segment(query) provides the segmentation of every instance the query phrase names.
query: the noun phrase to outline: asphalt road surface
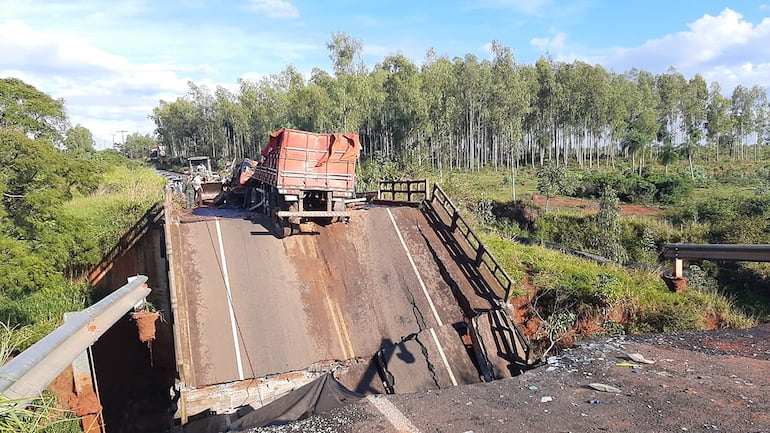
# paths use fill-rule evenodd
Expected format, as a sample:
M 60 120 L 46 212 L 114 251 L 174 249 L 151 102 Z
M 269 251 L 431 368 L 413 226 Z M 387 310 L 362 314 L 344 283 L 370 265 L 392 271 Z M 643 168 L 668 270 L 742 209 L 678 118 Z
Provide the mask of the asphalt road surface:
M 416 208 L 370 206 L 354 212 L 349 224 L 338 223 L 319 228 L 316 234 L 299 234 L 280 240 L 270 234 L 268 221 L 224 209 L 199 208 L 181 219 L 179 229 L 182 251 L 175 251 L 175 260 L 181 261 L 181 301 L 186 309 L 189 337 L 182 343 L 191 357 L 188 384 L 197 387 L 304 369 L 317 361 L 362 358 L 361 368 L 352 370 L 340 380 L 350 389 L 368 393 L 380 393 L 384 391 L 371 359 L 380 348 L 399 393 L 443 388 L 480 381 L 460 336 L 464 325 L 462 312 L 450 287 L 473 290 L 436 235 L 430 229 L 422 213 Z

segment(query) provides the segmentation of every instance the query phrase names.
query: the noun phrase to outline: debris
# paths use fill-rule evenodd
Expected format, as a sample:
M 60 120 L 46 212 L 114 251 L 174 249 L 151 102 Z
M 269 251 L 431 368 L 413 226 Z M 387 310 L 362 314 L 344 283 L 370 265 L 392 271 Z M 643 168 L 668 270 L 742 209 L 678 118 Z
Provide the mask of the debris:
M 638 353 L 630 353 L 632 354 L 627 354 L 627 357 L 631 360 L 638 363 L 647 364 L 654 364 L 655 362 L 656 361 L 646 359 L 644 356 Z
M 551 372 L 557 370 L 557 367 L 551 366 L 549 366 L 546 370 L 546 372 Z
M 628 362 L 623 362 L 616 364 L 616 366 L 625 367 L 637 368 L 641 366 L 640 365 Z
M 621 390 L 613 386 L 600 383 L 592 383 L 588 385 L 588 386 L 593 389 L 598 391 L 612 393 L 621 393 Z
M 558 363 L 561 358 L 562 357 L 556 356 L 552 356 L 547 358 L 547 364 L 551 365 L 556 364 Z
M 529 387 L 529 390 L 534 391 L 538 390 L 538 387 L 533 385 Z
M 596 399 L 593 399 L 588 401 L 589 404 L 600 404 L 604 401 Z
M 540 402 L 544 403 L 553 401 L 553 397 L 549 396 L 544 396 L 543 398 L 542 396 Z

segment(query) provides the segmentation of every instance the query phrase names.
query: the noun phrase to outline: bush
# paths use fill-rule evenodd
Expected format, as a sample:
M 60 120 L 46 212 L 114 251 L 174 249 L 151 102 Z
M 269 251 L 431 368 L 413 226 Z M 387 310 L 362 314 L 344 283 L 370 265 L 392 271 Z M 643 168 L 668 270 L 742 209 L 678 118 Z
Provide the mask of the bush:
M 656 201 L 664 204 L 671 204 L 680 203 L 686 200 L 692 192 L 695 185 L 693 180 L 688 177 L 679 175 L 670 175 L 657 173 L 649 176 L 647 180 L 656 186 L 657 191 L 655 198 Z

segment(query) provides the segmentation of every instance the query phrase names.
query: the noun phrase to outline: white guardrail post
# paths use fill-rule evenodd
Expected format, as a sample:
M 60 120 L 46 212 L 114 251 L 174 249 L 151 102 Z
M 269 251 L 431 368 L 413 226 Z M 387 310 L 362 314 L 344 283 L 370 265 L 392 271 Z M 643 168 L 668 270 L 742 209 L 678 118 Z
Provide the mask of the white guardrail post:
M 65 323 L 0 368 L 0 394 L 11 400 L 21 400 L 35 398 L 81 353 L 89 347 L 115 323 L 148 295 L 151 290 L 146 284 L 148 278 L 142 274 L 130 278 L 128 283 L 95 304 L 81 311 L 72 314 Z

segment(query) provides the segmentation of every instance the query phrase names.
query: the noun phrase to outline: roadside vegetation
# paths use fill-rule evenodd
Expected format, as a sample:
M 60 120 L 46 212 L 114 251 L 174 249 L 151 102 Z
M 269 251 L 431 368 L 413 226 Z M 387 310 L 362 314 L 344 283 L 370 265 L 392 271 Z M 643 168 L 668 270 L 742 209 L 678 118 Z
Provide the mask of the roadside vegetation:
M 88 270 L 98 263 L 126 232 L 153 204 L 161 199 L 164 181 L 149 167 L 129 160 L 122 154 L 112 150 L 95 152 L 90 131 L 80 126 L 69 127 L 63 103 L 16 79 L 0 79 L 0 240 L 0 344 L 0 364 L 38 340 L 61 324 L 64 312 L 80 310 L 91 303 L 91 287 L 86 277 Z M 47 392 L 25 406 L 0 399 L 0 432 L 60 432 L 81 431 L 78 420 L 60 406 L 53 394 Z
M 764 167 L 748 163 L 745 169 L 730 171 L 728 180 L 720 170 L 702 169 L 702 182 L 694 185 L 688 173 L 665 175 L 659 166 L 657 179 L 665 178 L 664 188 L 646 187 L 654 193 L 642 201 L 631 199 L 633 190 L 622 184 L 639 184 L 634 174 L 623 176 L 611 171 L 588 173 L 565 169 L 571 188 L 551 197 L 551 208 L 547 214 L 543 171 L 529 170 L 522 173 L 518 199 L 512 200 L 506 172 L 486 171 L 464 174 L 456 173 L 436 179 L 454 200 L 473 217 L 484 241 L 520 287 L 512 302 L 530 322 L 526 330 L 542 352 L 557 340 L 557 347 L 588 336 L 752 326 L 770 321 L 770 266 L 758 263 L 704 262 L 690 264 L 688 289 L 683 293 L 671 293 L 660 277 L 670 264 L 659 258 L 663 243 L 676 242 L 701 243 L 770 243 L 769 194 L 762 186 L 766 181 Z M 600 262 L 563 253 L 564 249 L 595 254 Z M 675 194 L 676 200 L 668 199 L 666 194 Z M 682 163 L 677 169 L 688 170 Z M 661 190 L 669 192 L 654 197 Z

